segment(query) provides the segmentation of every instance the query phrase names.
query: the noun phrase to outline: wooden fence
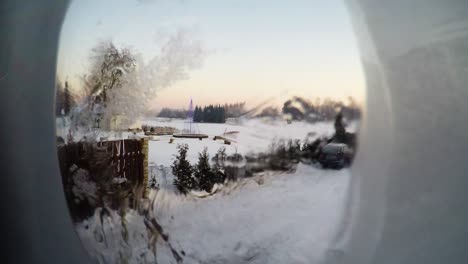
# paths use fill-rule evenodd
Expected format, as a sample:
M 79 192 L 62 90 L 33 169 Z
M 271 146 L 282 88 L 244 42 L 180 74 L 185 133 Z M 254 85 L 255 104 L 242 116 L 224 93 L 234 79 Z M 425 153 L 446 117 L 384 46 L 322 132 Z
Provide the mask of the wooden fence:
M 98 142 L 77 142 L 58 146 L 59 164 L 66 196 L 73 218 L 77 220 L 85 218 L 93 213 L 96 207 L 109 207 L 113 209 L 128 207 L 137 209 L 141 200 L 146 193 L 148 178 L 148 144 L 147 140 L 126 139 L 121 140 Z

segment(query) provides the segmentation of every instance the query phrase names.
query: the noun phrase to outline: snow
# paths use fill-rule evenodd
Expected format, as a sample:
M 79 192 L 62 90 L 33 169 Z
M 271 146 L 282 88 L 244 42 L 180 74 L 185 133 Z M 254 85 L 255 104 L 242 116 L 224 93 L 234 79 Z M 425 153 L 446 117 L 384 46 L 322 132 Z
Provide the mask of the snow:
M 189 144 L 188 158 L 190 162 L 195 163 L 198 157 L 198 153 L 202 151 L 204 147 L 208 147 L 208 152 L 212 157 L 220 147 L 225 147 L 227 155 L 237 152 L 241 154 L 246 154 L 250 152 L 257 152 L 266 151 L 274 140 L 283 139 L 297 139 L 304 140 L 311 131 L 313 135 L 311 139 L 321 136 L 331 136 L 334 132 L 333 122 L 319 122 L 315 123 L 299 122 L 295 122 L 288 124 L 283 120 L 257 119 L 243 119 L 237 124 L 233 122 L 224 124 L 202 123 L 196 124 L 200 133 L 208 134 L 210 138 L 201 140 L 195 139 L 175 139 L 173 143 L 169 145 L 169 139 L 172 136 L 162 136 L 150 142 L 149 153 L 149 162 L 156 165 L 160 165 L 169 166 L 172 162 L 177 151 L 177 144 L 181 144 L 185 143 Z M 178 119 L 171 120 L 158 118 L 144 120 L 143 123 L 152 126 L 170 126 L 181 129 L 185 126 L 184 120 Z M 231 145 L 227 145 L 221 140 L 214 141 L 212 137 L 221 135 L 226 131 L 236 131 L 240 132 L 225 137 L 233 141 Z M 353 122 L 349 126 L 350 131 L 355 131 L 357 127 L 357 122 Z
M 215 196 L 202 199 L 192 199 L 161 192 L 152 194 L 156 199 L 154 211 L 156 217 L 165 229 L 186 253 L 185 262 L 190 263 L 318 263 L 325 252 L 337 226 L 345 195 L 350 178 L 348 170 L 336 171 L 323 171 L 307 165 L 300 165 L 296 174 L 267 175 L 259 178 L 245 179 Z
M 199 123 L 195 124 L 198 131 L 209 135 L 209 138 L 201 140 L 177 138 L 173 143 L 169 143 L 170 136 L 163 136 L 157 137 L 149 143 L 149 155 L 150 173 L 156 177 L 159 187 L 171 189 L 174 178 L 169 167 L 172 164 L 177 153 L 177 145 L 187 143 L 189 147 L 187 158 L 191 164 L 195 164 L 198 159 L 198 154 L 206 147 L 210 156 L 213 157 L 220 148 L 224 147 L 228 155 L 236 153 L 244 154 L 253 153 L 257 153 L 268 150 L 269 146 L 276 140 L 283 139 L 299 139 L 303 141 L 307 138 L 313 140 L 318 137 L 331 136 L 334 132 L 333 122 L 319 122 L 315 123 L 299 122 L 293 122 L 288 125 L 286 121 L 279 119 L 274 120 L 267 118 L 263 119 L 258 118 L 254 119 L 232 119 L 225 124 Z M 182 129 L 186 126 L 185 120 L 179 119 L 154 118 L 141 121 L 138 124 L 146 124 L 152 126 L 167 126 Z M 224 137 L 233 140 L 231 145 L 227 145 L 221 140 L 214 141 L 212 137 L 221 135 L 226 132 L 232 131 L 239 132 Z M 347 128 L 350 131 L 356 131 L 359 124 L 358 122 L 351 122 Z
M 178 139 L 170 145 L 166 137 L 159 137 L 158 141 L 151 141 L 149 150 L 150 172 L 164 174 L 166 179 L 164 183 L 158 179 L 161 188 L 150 192 L 149 215 L 143 216 L 133 211 L 128 212 L 123 220 L 116 212 L 110 212 L 110 217 L 104 216 L 101 225 L 101 209 L 97 210 L 94 216 L 77 225 L 77 231 L 88 252 L 101 263 L 117 263 L 121 262 L 134 263 L 177 263 L 174 251 L 182 258 L 184 263 L 320 263 L 338 227 L 350 181 L 349 170 L 325 170 L 311 165 L 299 164 L 295 172 L 291 173 L 268 172 L 217 187 L 215 193 L 211 195 L 204 192 L 193 192 L 186 196 L 178 194 L 172 184 L 172 177 L 169 166 L 176 151 L 177 143 L 188 143 L 190 148 L 189 153 L 189 160 L 195 164 L 198 152 L 207 146 L 212 157 L 219 147 L 225 146 L 228 154 L 236 152 L 242 153 L 265 151 L 273 140 L 281 138 L 304 139 L 309 134 L 313 138 L 333 134 L 333 122 L 312 124 L 299 122 L 290 124 L 280 121 L 255 119 L 227 124 L 198 124 L 200 131 L 209 135 L 210 139 Z M 144 222 L 154 218 L 168 236 L 167 241 L 160 237 L 155 240 L 148 231 Z M 173 126 L 179 128 L 185 124 L 183 120 L 146 119 L 141 122 L 153 126 Z M 220 141 L 213 141 L 211 136 L 220 135 L 225 131 L 239 131 L 233 145 L 225 145 Z M 353 123 L 348 127 L 354 131 L 357 127 L 357 123 Z
M 319 169 L 308 165 L 299 165 L 295 174 L 270 174 L 244 179 L 225 187 L 214 195 L 204 198 L 177 195 L 171 190 L 152 191 L 150 196 L 154 203 L 152 213 L 169 237 L 169 241 L 177 252 L 185 252 L 184 263 L 319 263 L 337 227 L 350 179 L 349 170 L 336 171 Z M 133 212 L 127 213 L 126 222 L 129 236 L 126 242 L 123 238 L 119 217 L 113 211 L 112 218 L 104 217 L 104 225 L 100 224 L 99 213 L 77 226 L 78 232 L 88 251 L 102 263 L 116 263 L 122 255 L 129 263 L 142 263 L 144 258 L 149 262 L 168 263 L 176 263 L 167 242 L 160 238 L 156 244 L 156 257 L 149 247 L 150 241 L 144 223 L 143 217 Z
M 154 253 L 148 249 L 149 239 L 144 223 L 144 218 L 133 210 L 127 213 L 125 219 L 125 224 L 127 228 L 128 236 L 121 235 L 123 230 L 119 215 L 114 211 L 108 211 L 110 214 L 103 214 L 102 221 L 100 220 L 103 209 L 99 208 L 91 218 L 80 223 L 76 227 L 77 231 L 85 248 L 92 258 L 96 260 L 100 263 L 126 263 L 122 260 L 128 260 L 128 263 L 154 263 L 155 257 Z

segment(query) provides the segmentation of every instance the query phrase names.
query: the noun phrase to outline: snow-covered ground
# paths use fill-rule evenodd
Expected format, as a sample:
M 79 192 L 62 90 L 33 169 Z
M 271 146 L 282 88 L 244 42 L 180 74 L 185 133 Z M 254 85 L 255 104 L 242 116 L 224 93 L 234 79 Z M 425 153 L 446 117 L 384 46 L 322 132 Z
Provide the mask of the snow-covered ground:
M 225 124 L 202 123 L 192 124 L 199 133 L 206 133 L 210 137 L 204 140 L 176 138 L 173 143 L 169 143 L 170 136 L 156 136 L 149 144 L 149 156 L 150 170 L 151 174 L 155 176 L 160 187 L 170 188 L 173 181 L 173 177 L 170 171 L 169 167 L 172 163 L 177 152 L 177 144 L 189 144 L 188 159 L 193 165 L 197 162 L 198 154 L 206 147 L 210 156 L 214 156 L 218 149 L 224 147 L 227 154 L 239 153 L 244 155 L 250 153 L 258 153 L 267 150 L 274 141 L 282 139 L 286 140 L 293 139 L 300 139 L 303 143 L 305 139 L 313 140 L 318 137 L 327 136 L 331 136 L 334 132 L 333 122 L 320 122 L 316 123 L 298 122 L 293 122 L 290 124 L 283 120 L 259 119 L 240 119 L 235 122 L 229 121 Z M 186 121 L 181 119 L 171 119 L 156 118 L 139 121 L 143 124 L 146 124 L 151 126 L 172 127 L 182 130 L 186 125 Z M 226 132 L 234 132 L 239 132 L 223 136 L 233 141 L 231 145 L 227 145 L 221 140 L 214 141 L 212 137 L 221 135 Z M 348 127 L 348 131 L 356 131 L 359 122 L 351 122 Z
M 224 146 L 228 155 L 237 152 L 243 154 L 251 152 L 258 152 L 267 150 L 274 140 L 281 139 L 297 139 L 304 140 L 308 133 L 312 133 L 312 139 L 321 136 L 331 136 L 334 132 L 333 122 L 321 122 L 312 124 L 304 122 L 295 122 L 288 124 L 282 120 L 254 119 L 245 119 L 235 123 L 218 124 L 208 123 L 201 123 L 195 124 L 199 132 L 209 135 L 209 138 L 201 141 L 197 139 L 175 139 L 174 143 L 168 144 L 170 136 L 155 137 L 155 141 L 150 141 L 149 162 L 160 165 L 171 165 L 175 153 L 177 144 L 184 143 L 189 144 L 188 156 L 189 160 L 195 162 L 198 156 L 198 152 L 202 151 L 203 147 L 207 147 L 210 154 L 214 155 L 219 148 Z M 185 121 L 180 119 L 169 120 L 165 119 L 156 118 L 144 120 L 143 123 L 153 126 L 168 126 L 183 129 L 185 125 Z M 225 132 L 239 132 L 224 137 L 234 140 L 231 145 L 225 145 L 222 140 L 214 141 L 213 136 L 220 136 Z M 355 123 L 351 123 L 350 127 L 354 128 Z
M 266 175 L 245 179 L 226 187 L 214 196 L 202 198 L 180 196 L 169 190 L 154 191 L 150 194 L 154 204 L 152 213 L 169 237 L 168 241 L 183 259 L 183 263 L 319 263 L 325 253 L 337 226 L 350 179 L 349 170 L 336 171 L 319 169 L 306 165 L 299 165 L 295 174 Z M 126 242 L 122 238 L 121 222 L 116 215 L 103 227 L 99 223 L 99 214 L 78 226 L 78 232 L 89 252 L 103 263 L 117 263 L 123 258 L 132 263 L 154 263 L 155 256 L 149 246 L 150 242 L 142 217 L 133 213 L 128 216 L 126 223 L 129 234 Z M 156 263 L 177 263 L 169 246 L 162 238 L 156 242 Z
M 202 199 L 184 199 L 161 192 L 157 195 L 154 211 L 156 216 L 165 230 L 186 254 L 186 263 L 318 263 L 326 249 L 337 225 L 349 181 L 349 174 L 348 170 L 336 171 L 324 171 L 305 165 L 299 165 L 297 173 L 266 176 L 243 180 L 217 196 Z
M 183 263 L 319 263 L 338 225 L 350 180 L 349 170 L 324 170 L 309 165 L 299 164 L 295 173 L 268 173 L 230 183 L 212 196 L 201 198 L 193 196 L 182 196 L 175 193 L 173 188 L 162 188 L 149 194 L 153 202 L 149 217 L 154 217 L 168 236 L 167 241 L 161 238 L 153 241 L 148 234 L 143 217 L 134 212 L 129 212 L 123 222 L 113 211 L 112 217 L 104 217 L 102 226 L 100 212 L 96 212 L 95 216 L 77 226 L 78 232 L 87 250 L 102 263 L 144 263 L 178 263 L 174 252 L 183 259 Z M 315 137 L 333 134 L 333 123 L 319 123 L 313 124 L 301 123 L 269 122 L 257 119 L 245 121 L 239 124 L 199 124 L 199 131 L 211 135 L 219 135 L 226 131 L 238 131 L 235 144 L 226 145 L 208 138 L 202 141 L 190 139 L 178 139 L 171 145 L 164 138 L 150 143 L 149 158 L 151 163 L 166 167 L 171 163 L 178 143 L 186 142 L 190 145 L 189 158 L 193 164 L 196 160 L 197 152 L 207 146 L 212 156 L 223 145 L 229 153 L 237 151 L 241 153 L 264 151 L 274 139 L 285 138 L 304 139 L 309 132 L 313 132 Z M 184 122 L 180 120 L 168 121 L 158 119 L 144 120 L 144 124 L 182 128 Z M 350 130 L 355 130 L 357 124 L 350 124 Z

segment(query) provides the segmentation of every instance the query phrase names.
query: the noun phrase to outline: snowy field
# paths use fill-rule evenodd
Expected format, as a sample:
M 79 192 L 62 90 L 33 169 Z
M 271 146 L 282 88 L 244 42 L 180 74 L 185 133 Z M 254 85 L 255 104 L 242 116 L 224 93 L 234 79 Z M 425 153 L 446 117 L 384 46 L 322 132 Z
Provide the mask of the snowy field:
M 143 217 L 133 212 L 127 214 L 124 222 L 113 212 L 111 217 L 104 217 L 104 225 L 100 224 L 100 213 L 77 226 L 77 230 L 88 252 L 102 263 L 236 263 L 320 263 L 337 226 L 344 203 L 350 180 L 349 170 L 325 170 L 309 165 L 300 164 L 294 173 L 266 173 L 231 183 L 212 196 L 203 198 L 177 195 L 172 188 L 163 188 L 150 194 L 152 205 L 150 216 L 157 220 L 168 239 L 152 239 L 145 226 Z M 333 123 L 322 123 L 310 124 L 298 122 L 290 124 L 256 119 L 233 124 L 198 124 L 200 132 L 208 134 L 211 139 L 176 139 L 175 143 L 169 144 L 167 137 L 156 137 L 150 144 L 149 159 L 152 165 L 157 164 L 166 167 L 171 164 L 177 143 L 189 143 L 189 158 L 192 163 L 196 163 L 197 153 L 207 146 L 211 156 L 221 147 L 225 146 L 228 153 L 247 153 L 251 151 L 259 152 L 268 148 L 273 139 L 303 139 L 312 131 L 313 137 L 333 134 Z M 173 126 L 181 129 L 184 125 L 183 120 L 173 120 L 151 119 L 141 122 L 153 126 Z M 233 145 L 225 145 L 220 141 L 213 141 L 211 136 L 220 135 L 226 131 L 239 131 Z M 357 124 L 351 124 L 348 130 L 355 130 Z
M 188 159 L 193 165 L 197 162 L 198 154 L 206 147 L 210 156 L 213 157 L 220 148 L 225 147 L 227 154 L 239 153 L 243 155 L 251 153 L 256 153 L 267 151 L 270 146 L 274 141 L 282 139 L 286 140 L 293 139 L 298 139 L 303 142 L 306 138 L 313 140 L 318 137 L 327 136 L 331 136 L 334 132 L 333 122 L 319 122 L 314 124 L 303 122 L 293 122 L 289 124 L 283 120 L 259 119 L 242 119 L 235 122 L 231 121 L 224 124 L 203 123 L 193 124 L 197 132 L 206 134 L 210 137 L 204 140 L 176 138 L 173 143 L 169 143 L 170 136 L 157 136 L 150 142 L 149 149 L 149 157 L 150 171 L 156 178 L 160 187 L 171 187 L 173 179 L 169 166 L 173 163 L 175 155 L 177 154 L 177 144 L 189 144 Z M 187 126 L 185 120 L 177 119 L 171 119 L 155 118 L 141 121 L 142 124 L 153 126 L 170 127 L 174 127 L 181 130 Z M 226 132 L 234 132 L 239 132 L 229 135 L 222 135 L 232 141 L 231 145 L 227 145 L 221 140 L 214 141 L 212 137 L 221 135 Z M 348 127 L 349 131 L 355 131 L 357 127 L 357 122 L 351 122 Z
M 189 148 L 188 156 L 190 161 L 195 162 L 198 156 L 198 152 L 202 151 L 203 147 L 207 147 L 210 154 L 214 155 L 219 148 L 226 147 L 227 154 L 231 154 L 237 152 L 241 154 L 246 154 L 250 152 L 258 152 L 267 150 L 274 140 L 283 139 L 297 139 L 304 140 L 309 132 L 312 134 L 311 138 L 313 139 L 319 136 L 331 136 L 334 132 L 333 122 L 321 122 L 313 124 L 302 122 L 295 122 L 288 124 L 283 120 L 253 119 L 246 119 L 236 122 L 223 124 L 203 123 L 193 124 L 199 132 L 209 135 L 209 138 L 201 141 L 197 139 L 175 139 L 174 143 L 168 144 L 170 136 L 155 137 L 155 141 L 150 142 L 149 162 L 160 165 L 171 165 L 175 153 L 177 144 L 184 143 L 189 144 Z M 178 119 L 168 120 L 170 119 L 151 119 L 145 120 L 141 123 L 153 126 L 168 126 L 183 129 L 186 125 L 184 120 Z M 225 132 L 231 132 L 239 132 L 225 137 L 233 141 L 231 145 L 225 145 L 222 140 L 213 141 L 213 136 L 220 136 Z M 354 126 L 354 123 L 349 126 Z

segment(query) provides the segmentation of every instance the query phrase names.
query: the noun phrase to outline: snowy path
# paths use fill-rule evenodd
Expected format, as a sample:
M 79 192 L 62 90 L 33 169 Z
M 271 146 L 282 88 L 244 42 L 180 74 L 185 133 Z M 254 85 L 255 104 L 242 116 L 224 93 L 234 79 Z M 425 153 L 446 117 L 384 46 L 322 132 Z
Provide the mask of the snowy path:
M 169 197 L 173 194 L 158 193 L 155 209 L 158 220 L 178 248 L 185 251 L 184 263 L 318 263 L 327 246 L 327 242 L 331 239 L 341 211 L 349 181 L 349 172 L 345 170 L 339 171 L 323 171 L 302 164 L 295 174 L 288 174 L 265 176 L 263 184 L 259 185 L 254 179 L 247 179 L 243 186 L 233 191 L 229 195 L 217 194 L 216 196 L 203 199 L 184 199 L 180 197 Z M 171 259 L 167 250 L 158 249 L 158 264 Z

